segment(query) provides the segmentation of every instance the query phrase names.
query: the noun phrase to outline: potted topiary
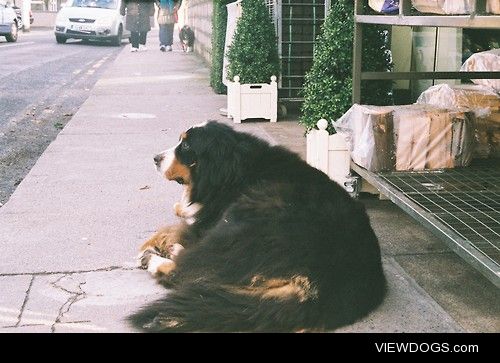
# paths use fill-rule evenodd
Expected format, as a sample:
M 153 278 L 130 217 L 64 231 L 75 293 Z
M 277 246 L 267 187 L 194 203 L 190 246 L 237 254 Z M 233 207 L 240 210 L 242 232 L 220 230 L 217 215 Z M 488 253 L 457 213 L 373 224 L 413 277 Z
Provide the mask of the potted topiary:
M 307 133 L 307 159 L 310 164 L 321 169 L 331 177 L 335 174 L 338 182 L 339 174 L 330 168 L 335 162 L 330 155 L 337 155 L 335 160 L 345 160 L 345 157 L 339 157 L 337 151 L 341 149 L 347 151 L 344 141 L 335 132 L 331 122 L 341 117 L 352 105 L 352 70 L 354 27 L 354 2 L 350 0 L 335 0 L 332 4 L 324 23 L 314 51 L 312 67 L 306 75 L 303 90 L 304 102 L 301 109 L 300 123 L 305 126 Z M 392 69 L 392 64 L 387 39 L 387 30 L 380 26 L 364 27 L 363 38 L 363 71 L 388 71 Z M 392 81 L 373 81 L 362 85 L 363 104 L 386 105 L 392 104 Z M 339 168 L 345 171 L 345 164 Z M 318 127 L 319 119 L 323 119 Z
M 276 81 L 280 71 L 276 35 L 270 14 L 263 0 L 242 0 L 242 15 L 238 20 L 232 44 L 229 48 L 227 54 L 229 63 L 228 68 L 228 85 L 227 89 L 228 99 L 228 117 L 232 117 L 236 124 L 247 118 L 263 118 L 268 119 L 272 122 L 276 122 L 277 116 L 277 85 Z

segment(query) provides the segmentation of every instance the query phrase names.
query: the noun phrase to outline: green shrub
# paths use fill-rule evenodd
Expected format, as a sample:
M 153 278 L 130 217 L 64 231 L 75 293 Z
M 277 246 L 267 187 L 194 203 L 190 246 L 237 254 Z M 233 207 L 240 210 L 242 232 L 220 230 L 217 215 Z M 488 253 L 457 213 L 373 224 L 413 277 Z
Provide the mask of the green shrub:
M 233 42 L 229 48 L 228 53 L 229 66 L 228 67 L 228 79 L 233 80 L 234 76 L 239 75 L 241 83 L 269 83 L 272 75 L 279 77 L 280 70 L 277 46 L 277 40 L 275 31 L 270 14 L 263 0 L 242 0 L 242 15 L 238 20 L 234 37 Z
M 301 110 L 300 123 L 304 125 L 307 132 L 314 127 L 319 119 L 324 118 L 329 121 L 337 119 L 345 113 L 352 105 L 352 73 L 354 22 L 354 6 L 352 0 L 337 0 L 332 2 L 330 11 L 322 27 L 322 31 L 317 40 L 314 52 L 313 65 L 305 77 L 305 81 L 302 93 L 304 100 Z M 363 26 L 363 38 L 362 67 L 363 71 L 387 71 L 392 69 L 392 65 L 387 40 L 387 31 L 383 26 Z M 392 81 L 371 81 L 362 83 L 362 103 L 366 104 L 383 105 L 392 104 Z M 330 122 L 329 122 L 328 131 L 334 134 L 334 130 Z
M 213 16 L 212 23 L 212 52 L 211 57 L 212 63 L 210 73 L 210 84 L 214 91 L 219 94 L 227 93 L 226 87 L 222 82 L 222 78 L 223 64 L 225 41 L 227 21 L 227 12 L 226 5 L 235 0 L 214 0 Z

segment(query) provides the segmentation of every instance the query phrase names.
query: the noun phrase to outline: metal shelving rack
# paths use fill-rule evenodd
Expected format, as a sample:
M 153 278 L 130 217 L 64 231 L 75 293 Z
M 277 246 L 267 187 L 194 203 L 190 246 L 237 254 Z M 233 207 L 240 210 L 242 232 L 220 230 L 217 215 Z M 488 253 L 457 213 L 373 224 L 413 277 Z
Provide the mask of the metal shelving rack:
M 365 170 L 352 162 L 351 169 L 375 187 L 397 205 L 443 240 L 454 251 L 493 283 L 500 288 L 500 159 L 486 162 L 479 160 L 467 168 L 446 170 L 415 172 L 395 172 L 375 173 Z M 485 0 L 476 0 L 474 11 L 469 15 L 414 15 L 411 11 L 410 0 L 399 0 L 399 15 L 363 15 L 363 0 L 355 0 L 355 23 L 353 57 L 353 103 L 361 103 L 361 82 L 372 80 L 450 79 L 500 79 L 500 72 L 362 72 L 362 34 L 363 26 L 369 24 L 380 24 L 404 26 L 445 27 L 483 29 L 500 29 L 500 15 L 485 15 Z
M 363 4 L 362 0 L 355 0 L 355 12 L 354 19 L 355 23 L 354 36 L 353 61 L 353 93 L 352 97 L 353 103 L 360 103 L 361 97 L 361 82 L 365 80 L 388 80 L 431 79 L 470 79 L 472 75 L 476 79 L 500 79 L 500 72 L 362 72 L 362 29 L 364 24 L 378 24 L 406 26 L 447 27 L 485 29 L 500 29 L 500 16 L 496 15 L 485 15 L 485 0 L 476 0 L 475 10 L 469 15 L 411 15 L 411 4 L 410 0 L 400 0 L 399 15 L 367 15 L 363 14 Z

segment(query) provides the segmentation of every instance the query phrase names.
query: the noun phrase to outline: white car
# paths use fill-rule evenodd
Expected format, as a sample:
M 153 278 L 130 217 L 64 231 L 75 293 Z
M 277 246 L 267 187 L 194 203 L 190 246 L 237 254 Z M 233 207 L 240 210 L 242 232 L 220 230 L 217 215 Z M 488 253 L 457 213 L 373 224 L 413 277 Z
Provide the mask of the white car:
M 130 37 L 130 32 L 125 29 L 125 16 L 120 15 L 120 8 L 122 0 L 68 0 L 58 13 L 57 16 L 54 30 L 57 43 L 63 44 L 69 39 L 110 40 L 113 45 L 120 46 L 122 39 Z
M 16 14 L 14 10 L 6 0 L 0 0 L 0 36 L 4 36 L 8 42 L 16 42 L 18 37 L 18 27 L 17 18 Z

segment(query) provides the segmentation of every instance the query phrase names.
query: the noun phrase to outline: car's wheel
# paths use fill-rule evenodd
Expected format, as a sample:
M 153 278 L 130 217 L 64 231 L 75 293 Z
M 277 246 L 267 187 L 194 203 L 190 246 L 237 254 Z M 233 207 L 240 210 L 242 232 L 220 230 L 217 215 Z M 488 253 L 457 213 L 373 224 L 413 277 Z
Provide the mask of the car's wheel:
M 123 28 L 121 24 L 120 23 L 117 36 L 113 38 L 112 43 L 112 45 L 117 46 L 121 46 L 122 39 L 123 35 Z
M 11 24 L 11 29 L 10 33 L 5 36 L 7 41 L 10 42 L 16 42 L 18 38 L 18 27 L 16 22 L 15 22 Z
M 56 35 L 56 42 L 59 44 L 65 44 L 67 40 L 67 38 L 63 36 Z

